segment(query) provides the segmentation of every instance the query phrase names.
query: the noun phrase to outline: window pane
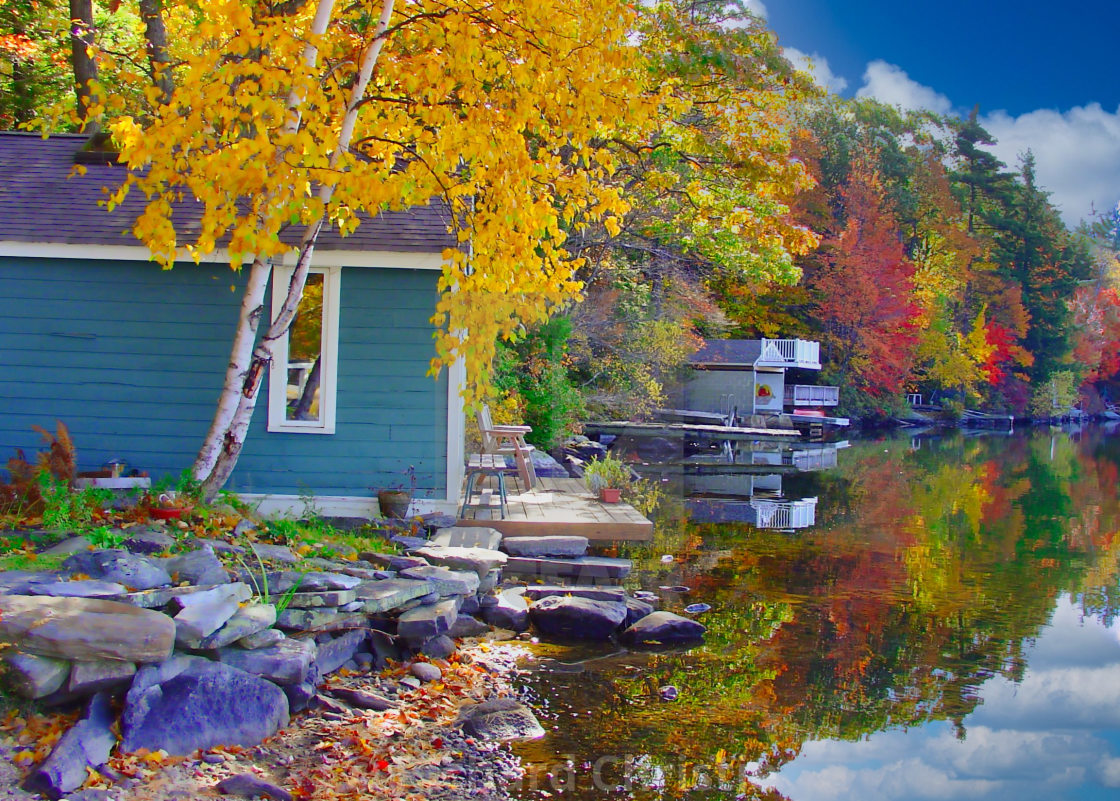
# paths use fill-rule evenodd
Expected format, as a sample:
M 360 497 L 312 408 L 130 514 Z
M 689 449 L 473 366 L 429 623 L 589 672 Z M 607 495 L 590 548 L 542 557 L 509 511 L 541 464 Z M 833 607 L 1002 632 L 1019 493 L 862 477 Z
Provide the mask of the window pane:
M 319 272 L 308 275 L 295 320 L 290 328 L 287 373 L 287 395 L 286 420 L 319 421 L 321 417 L 319 397 L 321 362 L 323 347 L 323 299 L 324 275 Z

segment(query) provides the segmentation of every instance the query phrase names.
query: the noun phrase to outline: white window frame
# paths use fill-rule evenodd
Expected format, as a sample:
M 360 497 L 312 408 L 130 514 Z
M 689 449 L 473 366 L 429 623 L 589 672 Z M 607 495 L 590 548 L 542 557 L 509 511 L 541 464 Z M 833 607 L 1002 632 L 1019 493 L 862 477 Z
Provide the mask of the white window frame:
M 310 267 L 309 274 L 323 274 L 323 337 L 320 369 L 319 420 L 287 420 L 288 349 L 289 341 L 287 333 L 276 343 L 270 369 L 268 422 L 267 431 L 272 432 L 326 434 L 335 434 L 336 409 L 341 267 Z M 272 320 L 276 317 L 283 305 L 294 267 L 275 265 L 272 274 Z

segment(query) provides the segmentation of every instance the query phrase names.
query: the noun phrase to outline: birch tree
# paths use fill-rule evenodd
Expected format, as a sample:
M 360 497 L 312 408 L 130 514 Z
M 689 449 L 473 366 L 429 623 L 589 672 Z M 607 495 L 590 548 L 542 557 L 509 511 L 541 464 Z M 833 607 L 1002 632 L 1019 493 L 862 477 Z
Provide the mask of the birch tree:
M 192 471 L 208 495 L 218 492 L 235 466 L 273 349 L 293 321 L 319 234 L 329 224 L 347 235 L 366 216 L 443 199 L 462 247 L 446 251 L 436 315 L 437 339 L 433 370 L 463 357 L 475 391 L 485 388 L 495 343 L 579 294 L 578 260 L 565 249 L 566 232 L 593 222 L 609 223 L 627 209 L 610 178 L 616 164 L 603 144 L 618 136 L 637 137 L 650 123 L 658 103 L 629 37 L 633 13 L 624 1 L 608 0 L 577 8 L 560 0 L 447 3 L 440 0 L 385 0 L 341 5 L 331 0 L 275 6 L 249 0 L 218 0 L 181 8 L 167 18 L 167 41 L 179 43 L 176 64 L 154 70 L 166 83 L 151 86 L 151 75 L 121 73 L 120 80 L 149 81 L 150 114 L 133 118 L 118 98 L 94 90 L 90 111 L 104 118 L 131 172 L 109 205 L 138 189 L 149 199 L 133 231 L 168 270 L 187 253 L 197 260 L 221 246 L 228 248 L 232 268 L 248 272 L 225 381 L 212 424 Z M 272 261 L 290 250 L 279 235 L 290 226 L 301 227 L 295 270 L 279 313 L 269 317 L 263 300 Z M 202 206 L 198 235 L 191 242 L 181 242 L 174 209 L 183 196 Z

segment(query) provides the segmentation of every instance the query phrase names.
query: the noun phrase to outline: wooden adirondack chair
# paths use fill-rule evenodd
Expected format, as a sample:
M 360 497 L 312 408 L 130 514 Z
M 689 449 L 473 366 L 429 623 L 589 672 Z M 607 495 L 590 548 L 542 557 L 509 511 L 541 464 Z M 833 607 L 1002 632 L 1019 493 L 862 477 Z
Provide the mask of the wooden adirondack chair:
M 532 431 L 530 426 L 504 425 L 493 425 L 488 405 L 482 405 L 478 411 L 476 417 L 482 441 L 482 453 L 499 454 L 512 454 L 515 459 L 520 479 L 526 490 L 532 490 L 537 480 L 530 453 L 536 449 L 525 442 L 524 435 Z

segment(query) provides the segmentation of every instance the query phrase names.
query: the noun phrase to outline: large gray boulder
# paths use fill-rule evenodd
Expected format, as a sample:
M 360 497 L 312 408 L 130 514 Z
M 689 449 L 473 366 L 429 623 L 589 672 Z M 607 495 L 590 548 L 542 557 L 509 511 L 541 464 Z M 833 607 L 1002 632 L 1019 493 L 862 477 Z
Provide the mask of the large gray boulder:
M 143 668 L 137 675 L 127 695 L 121 720 L 122 748 L 130 752 L 142 747 L 153 751 L 161 749 L 172 755 L 186 755 L 196 750 L 222 745 L 252 746 L 272 735 L 289 721 L 288 702 L 283 691 L 274 684 L 228 665 L 195 657 L 178 656 L 164 663 Z
M 543 635 L 568 639 L 607 640 L 626 619 L 626 608 L 624 604 L 570 596 L 550 596 L 532 604 L 529 610 L 530 617 L 534 625 Z
M 163 568 L 148 558 L 117 549 L 98 550 L 76 553 L 67 558 L 62 564 L 62 570 L 69 575 L 84 574 L 90 578 L 119 583 L 132 590 L 145 590 L 172 584 L 171 575 Z
M 664 611 L 657 611 L 643 617 L 624 631 L 621 636 L 622 641 L 634 644 L 650 643 L 671 644 L 693 642 L 703 639 L 707 627 L 697 621 Z
M 531 739 L 542 737 L 545 732 L 530 709 L 516 700 L 509 698 L 497 698 L 464 709 L 461 713 L 458 724 L 466 734 L 480 739 L 501 741 Z
M 93 599 L 37 597 L 8 595 L 0 597 L 0 641 L 16 643 L 22 652 L 73 660 L 87 660 L 111 659 L 128 662 L 147 663 L 163 661 L 171 655 L 175 639 L 175 624 L 170 618 L 158 612 L 112 601 Z
M 82 718 L 62 736 L 48 757 L 30 773 L 23 785 L 24 789 L 56 799 L 82 786 L 88 776 L 87 768 L 96 768 L 107 762 L 112 749 L 116 744 L 116 738 L 111 728 L 114 721 L 108 695 L 103 693 L 94 696 L 90 701 Z

